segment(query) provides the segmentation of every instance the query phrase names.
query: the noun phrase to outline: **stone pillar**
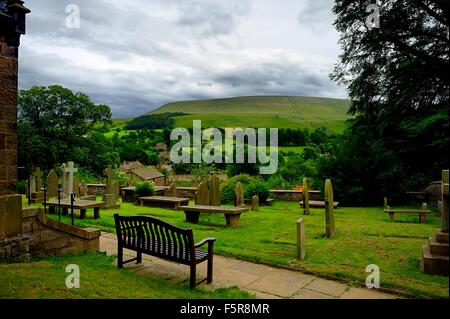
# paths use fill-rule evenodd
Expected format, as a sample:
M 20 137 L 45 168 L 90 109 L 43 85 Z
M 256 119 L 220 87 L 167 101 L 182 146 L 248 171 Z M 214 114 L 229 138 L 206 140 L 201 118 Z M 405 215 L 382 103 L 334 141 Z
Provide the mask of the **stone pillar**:
M 20 35 L 25 33 L 25 14 L 30 12 L 27 8 L 23 7 L 23 1 L 1 1 L 0 10 L 0 195 L 11 195 L 17 193 L 17 95 L 18 73 L 18 49 L 20 41 Z
M 303 219 L 299 219 L 297 222 L 297 260 L 302 261 L 304 260 L 305 256 L 305 224 Z

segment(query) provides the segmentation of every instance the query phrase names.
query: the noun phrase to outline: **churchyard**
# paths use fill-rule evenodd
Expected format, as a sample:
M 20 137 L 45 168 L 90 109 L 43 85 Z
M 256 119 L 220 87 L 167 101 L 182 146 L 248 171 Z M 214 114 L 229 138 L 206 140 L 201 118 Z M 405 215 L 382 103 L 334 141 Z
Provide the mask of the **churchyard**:
M 252 211 L 242 214 L 239 228 L 225 228 L 223 215 L 215 214 L 208 216 L 201 216 L 199 224 L 193 224 L 186 221 L 183 212 L 159 208 L 137 206 L 132 203 L 121 203 L 121 209 L 102 211 L 102 218 L 97 220 L 90 216 L 83 220 L 76 219 L 76 225 L 80 227 L 94 227 L 107 232 L 116 232 L 113 215 L 116 211 L 121 215 L 131 216 L 136 215 L 149 215 L 163 220 L 183 228 L 193 228 L 195 237 L 199 239 L 209 237 L 216 237 L 215 253 L 238 258 L 254 262 L 290 268 L 348 282 L 353 282 L 355 286 L 360 286 L 369 274 L 364 271 L 367 265 L 376 264 L 380 267 L 382 287 L 406 293 L 410 297 L 431 297 L 444 298 L 448 296 L 448 277 L 436 276 L 424 274 L 420 269 L 421 255 L 421 248 L 440 225 L 440 219 L 435 212 L 428 217 L 425 224 L 418 224 L 418 216 L 412 215 L 399 216 L 394 222 L 390 222 L 382 207 L 342 207 L 334 210 L 336 235 L 331 239 L 326 238 L 325 216 L 324 209 L 310 208 L 310 215 L 305 215 L 296 202 L 275 201 L 272 206 L 260 207 L 258 211 Z M 296 261 L 296 221 L 300 218 L 304 218 L 306 233 L 306 259 L 301 262 Z M 64 216 L 62 220 L 70 224 L 70 216 Z M 57 214 L 50 217 L 57 219 Z

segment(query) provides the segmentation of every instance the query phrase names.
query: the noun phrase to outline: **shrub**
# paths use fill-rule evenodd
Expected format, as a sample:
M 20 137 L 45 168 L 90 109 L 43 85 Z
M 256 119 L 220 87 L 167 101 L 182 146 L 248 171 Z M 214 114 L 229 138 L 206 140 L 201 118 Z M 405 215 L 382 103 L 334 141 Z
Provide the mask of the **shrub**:
M 224 203 L 233 203 L 234 201 L 234 192 L 237 182 L 241 182 L 244 186 L 254 179 L 254 178 L 249 175 L 245 174 L 241 174 L 230 178 L 226 181 L 221 184 L 221 201 Z
M 153 184 L 152 184 L 149 182 L 142 182 L 144 183 L 140 183 L 136 184 L 135 189 L 135 193 L 138 197 L 151 196 L 154 194 L 154 189 Z
M 261 179 L 259 178 L 255 178 L 255 179 L 251 181 L 246 185 L 244 185 L 244 190 L 245 196 L 246 198 L 250 198 L 255 195 L 258 195 L 261 202 L 265 202 L 269 196 L 269 188 L 268 184 Z
M 129 178 L 127 174 L 123 172 L 121 172 L 117 170 L 115 170 L 114 173 L 114 180 L 118 182 L 121 187 L 125 187 L 128 186 L 129 182 Z

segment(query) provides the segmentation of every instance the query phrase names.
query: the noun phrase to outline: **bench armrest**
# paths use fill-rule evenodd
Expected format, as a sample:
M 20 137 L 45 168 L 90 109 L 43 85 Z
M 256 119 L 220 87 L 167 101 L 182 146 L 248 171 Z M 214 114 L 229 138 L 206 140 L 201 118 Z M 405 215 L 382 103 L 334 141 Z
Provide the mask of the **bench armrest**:
M 208 238 L 206 238 L 202 240 L 198 243 L 193 246 L 196 248 L 200 247 L 202 246 L 206 244 L 206 243 L 210 244 L 208 243 L 214 243 L 216 240 L 216 238 L 210 237 Z

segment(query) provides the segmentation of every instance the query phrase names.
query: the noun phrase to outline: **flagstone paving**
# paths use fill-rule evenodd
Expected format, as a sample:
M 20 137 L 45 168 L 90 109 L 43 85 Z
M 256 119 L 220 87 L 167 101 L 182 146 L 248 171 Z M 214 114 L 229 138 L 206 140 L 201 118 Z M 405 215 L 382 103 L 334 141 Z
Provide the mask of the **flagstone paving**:
M 199 284 L 205 289 L 216 289 L 221 287 L 236 286 L 252 294 L 261 299 L 278 299 L 282 298 L 295 299 L 391 299 L 400 297 L 366 288 L 351 287 L 342 283 L 317 277 L 297 271 L 292 271 L 221 256 L 214 255 L 214 280 L 212 284 L 208 285 L 204 283 Z M 166 280 L 172 284 L 187 284 L 189 280 L 189 267 L 167 261 L 143 254 L 143 262 L 139 264 L 132 263 L 124 265 L 124 267 L 141 275 L 155 276 Z M 106 252 L 108 255 L 117 254 L 117 240 L 115 234 L 103 233 L 100 239 L 100 251 Z M 206 277 L 206 262 L 198 265 L 196 277 L 200 280 Z M 135 252 L 124 250 L 124 256 L 135 256 Z

